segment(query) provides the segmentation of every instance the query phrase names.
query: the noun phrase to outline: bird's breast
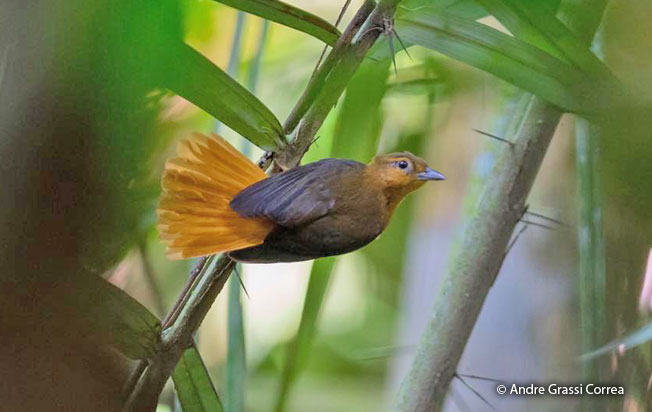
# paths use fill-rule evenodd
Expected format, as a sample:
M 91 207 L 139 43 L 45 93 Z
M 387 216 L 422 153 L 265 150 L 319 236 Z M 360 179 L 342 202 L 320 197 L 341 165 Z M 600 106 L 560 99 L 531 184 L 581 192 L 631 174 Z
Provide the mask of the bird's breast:
M 382 194 L 369 190 L 340 191 L 338 196 L 332 197 L 332 208 L 328 213 L 320 218 L 301 226 L 291 228 L 281 227 L 270 233 L 263 244 L 256 247 L 235 252 L 230 255 L 239 260 L 253 262 L 277 262 L 306 260 L 347 253 L 359 249 L 374 240 L 385 228 L 389 218 L 385 199 Z

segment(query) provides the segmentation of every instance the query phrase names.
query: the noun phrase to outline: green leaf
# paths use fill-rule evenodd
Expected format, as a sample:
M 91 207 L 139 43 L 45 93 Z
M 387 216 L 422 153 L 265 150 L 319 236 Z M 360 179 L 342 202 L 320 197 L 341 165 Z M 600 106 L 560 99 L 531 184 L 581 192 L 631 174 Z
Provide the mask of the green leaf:
M 405 41 L 424 46 L 488 72 L 521 88 L 536 94 L 558 106 L 570 111 L 582 112 L 591 111 L 597 92 L 591 93 L 589 82 L 581 71 L 533 46 L 479 23 L 450 14 L 422 12 L 418 13 L 408 13 L 396 23 L 397 30 Z
M 424 56 L 423 63 L 414 65 L 409 67 L 405 67 L 401 70 L 400 75 L 387 84 L 387 89 L 386 93 L 397 95 L 428 96 L 432 96 L 438 100 L 449 96 L 458 85 L 459 83 L 463 83 L 463 87 L 472 87 L 473 81 L 455 82 L 451 80 L 452 76 L 451 69 L 448 64 L 448 59 L 442 56 Z M 427 115 L 431 113 L 426 110 Z
M 280 123 L 269 109 L 253 95 L 205 57 L 186 44 L 176 48 L 170 55 L 169 65 L 163 75 L 164 86 L 185 98 L 207 112 L 256 145 L 264 150 L 276 151 L 284 147 L 287 143 Z
M 366 162 L 376 153 L 379 131 L 379 124 L 381 120 L 380 105 L 386 90 L 386 82 L 389 74 L 390 60 L 375 62 L 367 60 L 362 63 L 348 86 L 340 107 L 335 128 L 331 156 L 336 157 L 348 158 Z
M 276 0 L 216 0 L 216 1 L 263 18 L 295 29 L 310 35 L 332 46 L 336 43 L 341 33 L 332 25 L 319 17 L 290 5 Z
M 132 359 L 145 359 L 157 352 L 160 342 L 161 325 L 159 319 L 137 301 L 119 288 L 102 278 L 91 278 L 83 294 L 83 299 L 78 300 L 79 310 L 85 311 L 89 324 L 93 325 L 95 330 L 123 354 Z
M 583 44 L 555 15 L 556 10 L 549 5 L 535 1 L 513 0 L 477 0 L 513 34 L 518 38 L 535 45 L 551 54 L 562 58 L 587 73 L 606 79 L 612 77 L 604 65 L 591 51 L 588 44 Z
M 282 371 L 281 380 L 281 387 L 278 392 L 277 402 L 274 411 L 279 412 L 284 411 L 290 389 L 294 382 L 299 369 L 304 365 L 315 334 L 317 320 L 330 279 L 335 260 L 335 258 L 323 258 L 314 261 L 304 302 L 303 310 L 299 328 L 297 333 L 288 346 L 287 357 Z
M 628 350 L 645 343 L 652 341 L 652 323 L 649 323 L 636 331 L 621 339 L 613 341 L 591 352 L 584 354 L 580 357 L 581 360 L 586 361 L 591 360 L 605 354 L 618 350 Z
M 444 12 L 453 14 L 473 20 L 484 17 L 489 13 L 475 0 L 406 0 L 401 3 L 396 15 L 398 17 L 402 16 L 405 12 L 418 11 L 428 8 L 432 11 Z
M 220 412 L 224 411 L 218 395 L 213 385 L 205 365 L 197 349 L 193 346 L 185 350 L 173 373 L 172 377 L 180 403 L 184 412 Z
M 486 10 L 475 0 L 414 0 L 410 1 L 403 1 L 395 14 L 395 19 L 398 20 L 403 16 L 412 12 L 447 13 L 452 14 L 472 20 L 482 18 L 488 14 Z M 406 49 L 414 45 L 405 39 L 401 38 L 401 42 L 394 40 L 393 46 L 390 46 L 386 36 L 381 36 L 377 41 L 370 51 L 369 55 L 376 60 L 391 58 L 393 54 L 403 51 L 403 45 Z
M 450 1 L 448 6 L 446 7 L 445 12 L 453 14 L 475 20 L 487 16 L 488 12 L 475 0 L 458 0 L 454 1 Z

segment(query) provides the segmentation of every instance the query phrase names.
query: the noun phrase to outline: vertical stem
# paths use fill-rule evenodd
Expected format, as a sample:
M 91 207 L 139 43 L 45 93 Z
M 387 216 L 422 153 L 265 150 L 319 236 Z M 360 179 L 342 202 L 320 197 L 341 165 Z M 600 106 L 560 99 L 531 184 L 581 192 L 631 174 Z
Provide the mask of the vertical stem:
M 228 342 L 226 376 L 226 399 L 225 408 L 227 412 L 242 412 L 245 408 L 246 353 L 243 311 L 241 301 L 241 290 L 239 282 L 231 277 L 228 293 Z M 258 77 L 270 21 L 264 20 L 262 26 L 257 49 L 250 67 L 247 82 L 247 86 L 252 94 L 256 93 Z M 251 145 L 248 141 L 244 141 L 242 151 L 247 157 L 251 151 Z
M 230 412 L 244 412 L 244 402 L 245 392 L 244 388 L 246 371 L 244 328 L 240 295 L 240 285 L 236 279 L 231 278 L 228 291 L 227 357 L 226 364 L 226 394 L 225 411 Z M 241 62 L 241 46 L 246 16 L 244 12 L 238 10 L 231 51 L 227 67 L 227 73 L 234 78 L 238 78 L 238 69 Z M 221 123 L 216 121 L 215 132 L 220 128 Z M 245 145 L 245 150 L 250 148 Z
M 524 208 L 526 199 L 561 115 L 559 109 L 535 96 L 530 102 L 512 147 L 503 150 L 490 176 L 471 221 L 467 224 L 461 245 L 452 252 L 452 262 L 444 278 L 433 313 L 419 345 L 411 368 L 399 392 L 397 410 L 413 412 L 440 411 L 458 363 L 493 281 L 501 266 L 504 253 L 513 230 Z M 572 14 L 566 16 L 568 27 L 575 27 L 575 19 L 584 22 L 588 21 L 581 13 L 586 13 L 602 15 L 604 7 L 597 7 L 589 0 L 567 0 L 579 5 Z M 593 25 L 583 25 L 585 30 L 590 30 L 591 38 L 600 19 L 592 18 Z
M 457 365 L 491 286 L 502 264 L 503 256 L 514 227 L 520 218 L 529 192 L 561 115 L 559 110 L 534 96 L 530 101 L 514 142 L 514 146 L 507 146 L 502 149 L 473 214 L 471 221 L 467 223 L 461 244 L 453 251 L 452 262 L 442 282 L 433 313 L 418 346 L 412 366 L 399 391 L 397 410 L 408 412 L 425 412 L 441 410 L 450 382 L 456 371 Z
M 143 268 L 143 273 L 149 288 L 155 308 L 155 312 L 157 316 L 162 316 L 165 312 L 165 307 L 163 301 L 161 292 L 152 268 L 147 249 L 147 243 L 146 238 L 143 238 L 138 241 L 138 247 Z
M 240 54 L 242 34 L 244 29 L 246 14 L 241 11 L 237 11 L 236 25 L 234 31 L 234 35 L 230 54 L 226 72 L 233 78 L 237 78 L 238 70 L 240 62 Z M 217 121 L 216 120 L 214 128 L 214 133 L 219 133 L 221 126 L 221 122 Z
M 313 264 L 306 293 L 299 327 L 297 333 L 287 347 L 285 363 L 281 375 L 281 383 L 278 392 L 274 412 L 285 412 L 291 387 L 300 369 L 306 361 L 308 356 L 308 351 L 315 335 L 317 321 L 331 276 L 335 260 L 333 257 L 316 260 Z
M 264 19 L 262 26 L 257 49 L 250 67 L 248 79 L 247 84 L 248 89 L 252 94 L 256 94 L 257 87 L 259 74 L 265 47 L 267 36 L 269 32 L 269 21 Z
M 228 344 L 226 374 L 226 397 L 225 408 L 226 412 L 240 412 L 244 411 L 244 406 L 245 392 L 244 388 L 246 373 L 245 344 L 243 317 L 241 302 L 241 288 L 237 278 L 231 277 L 229 284 L 228 317 Z
M 603 343 L 602 337 L 605 318 L 606 271 L 603 232 L 603 209 L 601 195 L 601 184 L 598 171 L 598 139 L 601 131 L 599 126 L 582 118 L 576 118 L 576 175 L 578 191 L 578 222 L 579 278 L 578 287 L 580 307 L 581 348 L 583 353 L 587 353 Z M 594 41 L 594 49 L 600 47 L 595 33 L 600 23 L 607 0 L 563 0 L 560 5 L 558 16 L 583 43 L 589 45 Z M 598 381 L 601 377 L 600 364 L 595 362 L 583 362 L 582 367 L 583 379 L 587 381 Z M 583 409 L 587 411 L 600 409 L 596 399 L 591 397 L 583 397 L 582 402 Z
M 594 349 L 603 343 L 602 332 L 604 323 L 605 297 L 605 286 L 606 280 L 602 214 L 602 201 L 600 191 L 601 185 L 597 170 L 598 160 L 598 148 L 597 139 L 600 133 L 599 127 L 583 119 L 577 119 L 576 128 L 576 172 L 579 198 L 578 235 L 579 263 L 579 283 L 580 313 L 582 337 L 582 352 L 586 353 Z M 594 381 L 600 378 L 599 366 L 594 362 L 583 362 L 583 378 L 588 381 Z M 589 407 L 586 403 L 591 401 L 589 396 L 585 401 L 585 407 Z

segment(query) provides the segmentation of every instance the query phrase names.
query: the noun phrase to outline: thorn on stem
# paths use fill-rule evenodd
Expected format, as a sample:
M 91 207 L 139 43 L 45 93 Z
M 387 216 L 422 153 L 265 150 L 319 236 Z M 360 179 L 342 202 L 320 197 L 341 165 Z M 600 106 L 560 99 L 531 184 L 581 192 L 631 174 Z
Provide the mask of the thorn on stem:
M 551 218 L 542 214 L 534 212 L 526 211 L 525 213 L 530 215 L 547 221 L 552 222 L 560 226 L 567 227 L 569 226 L 563 222 L 562 221 L 557 219 Z
M 328 48 L 327 44 L 323 49 L 321 54 L 313 71 L 310 77 L 311 81 L 315 76 L 322 62 L 326 52 Z M 334 26 L 337 27 L 341 21 L 343 17 L 351 2 L 351 0 L 346 0 L 337 18 Z
M 397 39 L 399 42 L 402 48 L 405 52 L 408 57 L 409 57 L 412 62 L 413 60 L 413 59 L 409 53 L 406 46 L 405 45 L 402 41 L 397 32 L 394 29 L 394 34 Z
M 482 131 L 478 129 L 473 128 L 472 130 L 482 135 L 492 138 L 510 145 L 510 146 L 514 146 L 514 143 L 510 141 L 509 140 L 495 135 L 487 132 Z
M 458 407 L 461 411 L 467 412 L 471 412 L 472 411 L 468 405 L 467 405 L 462 396 L 456 391 L 454 387 L 451 387 L 450 390 L 451 396 L 454 402 Z
M 528 225 L 523 225 L 519 231 L 514 237 L 512 241 L 509 243 L 505 251 L 505 253 L 503 259 L 506 257 L 515 244 L 519 238 L 528 227 Z
M 364 37 L 367 33 L 378 30 L 387 38 L 390 51 L 390 55 L 392 60 L 395 75 L 398 75 L 396 62 L 395 57 L 395 50 L 393 41 L 393 37 L 396 37 L 402 48 L 410 59 L 413 60 L 406 47 L 404 43 L 398 35 L 396 31 L 393 18 L 385 16 L 382 20 L 382 24 L 379 26 L 372 27 L 364 31 L 360 36 L 360 38 Z M 371 57 L 368 57 L 375 61 L 378 60 Z
M 319 140 L 321 136 L 319 135 L 317 135 L 310 143 L 308 147 L 308 148 L 312 146 L 314 143 L 315 145 L 318 140 Z M 315 146 L 319 147 L 318 145 Z
M 389 34 L 388 39 L 388 44 L 390 49 L 390 53 L 392 60 L 394 71 L 396 76 L 398 76 L 397 67 L 395 57 L 393 42 L 393 39 L 391 34 Z
M 249 300 L 251 299 L 245 286 L 238 270 L 237 266 L 235 266 L 234 269 L 234 271 L 244 292 L 247 297 Z
M 470 374 L 467 374 L 457 373 L 458 376 L 471 379 L 482 380 L 496 383 L 505 384 L 508 382 L 500 379 L 499 379 L 482 376 Z
M 526 224 L 527 225 L 531 225 L 542 228 L 548 230 L 554 231 L 558 229 L 554 227 L 546 225 L 542 223 L 535 222 L 530 220 L 527 220 L 523 218 L 522 217 L 519 221 Z
M 476 390 L 471 386 L 457 373 L 455 373 L 454 377 L 455 377 L 465 386 L 472 392 L 488 406 L 494 411 L 498 412 L 497 411 L 493 406 L 492 404 L 488 402 L 484 396 L 483 396 Z

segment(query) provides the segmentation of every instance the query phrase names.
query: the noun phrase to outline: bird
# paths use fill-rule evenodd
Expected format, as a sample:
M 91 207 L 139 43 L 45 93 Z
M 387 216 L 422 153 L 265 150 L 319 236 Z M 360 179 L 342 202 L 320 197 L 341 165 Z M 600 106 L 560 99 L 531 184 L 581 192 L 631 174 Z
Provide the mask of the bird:
M 387 226 L 395 209 L 406 196 L 429 181 L 445 179 L 444 175 L 429 167 L 424 160 L 407 151 L 376 156 L 368 164 L 346 159 L 327 158 L 269 176 L 220 136 L 196 133 L 178 143 L 176 156 L 166 162 L 161 181 L 162 190 L 157 211 L 159 237 L 166 246 L 166 255 L 173 260 L 223 253 L 235 260 L 246 263 L 269 263 L 302 261 L 343 254 L 359 249 L 377 238 Z

